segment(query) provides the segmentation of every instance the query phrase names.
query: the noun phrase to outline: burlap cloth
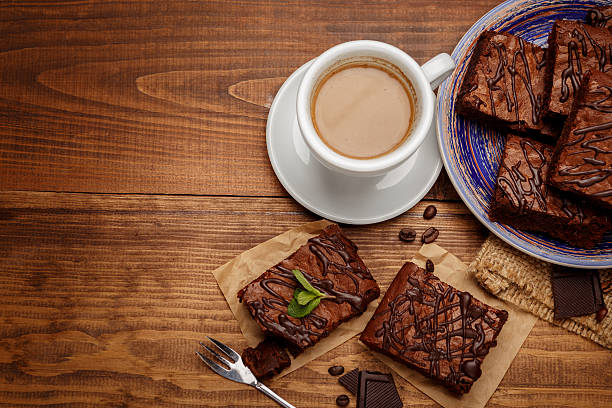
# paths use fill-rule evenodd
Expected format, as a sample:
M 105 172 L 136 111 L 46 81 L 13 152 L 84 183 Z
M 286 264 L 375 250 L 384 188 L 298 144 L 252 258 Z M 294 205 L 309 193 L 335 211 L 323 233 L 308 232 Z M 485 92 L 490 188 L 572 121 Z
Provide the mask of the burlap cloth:
M 612 269 L 600 270 L 600 276 L 603 292 L 604 301 L 609 311 L 606 317 L 600 322 L 596 321 L 595 314 L 561 320 L 553 320 L 553 313 L 554 303 L 550 278 L 552 265 L 529 256 L 509 246 L 496 237 L 490 236 L 483 245 L 475 259 L 469 266 L 468 270 L 485 289 L 505 301 L 514 304 L 544 320 L 569 330 L 595 342 L 607 348 L 612 349 Z

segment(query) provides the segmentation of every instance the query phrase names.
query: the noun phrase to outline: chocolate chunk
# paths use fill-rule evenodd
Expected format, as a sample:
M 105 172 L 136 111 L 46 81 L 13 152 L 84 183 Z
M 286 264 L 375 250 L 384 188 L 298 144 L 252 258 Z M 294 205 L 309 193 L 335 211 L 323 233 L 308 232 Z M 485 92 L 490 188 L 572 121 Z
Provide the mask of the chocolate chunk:
M 434 272 L 435 266 L 434 268 L 434 263 L 429 259 L 427 259 L 426 264 L 426 271 L 430 273 Z
M 434 242 L 437 238 L 439 234 L 439 232 L 436 228 L 432 227 L 429 227 L 422 235 L 422 239 L 421 237 L 422 242 L 428 244 Z
M 423 218 L 428 220 L 434 218 L 437 213 L 437 209 L 434 205 L 430 205 L 426 207 L 423 214 Z
M 342 374 L 344 371 L 344 367 L 339 365 L 335 366 L 333 366 L 328 369 L 329 374 L 333 376 L 337 376 Z
M 399 396 L 392 377 L 390 374 L 386 374 L 375 372 L 365 371 L 361 371 L 359 375 L 359 385 L 357 395 L 357 408 L 402 408 L 403 404 Z
M 336 399 L 336 404 L 339 406 L 346 406 L 348 405 L 350 401 L 349 397 L 345 394 L 341 394 L 343 395 L 339 395 Z
M 555 305 L 554 314 L 554 319 L 562 319 L 596 313 L 605 308 L 599 277 L 599 272 L 596 270 L 590 270 L 556 267 L 553 271 L 551 276 L 554 301 Z
M 359 374 L 359 369 L 355 368 L 349 372 L 338 379 L 338 382 L 354 395 L 356 395 L 358 386 Z
M 406 242 L 411 242 L 415 240 L 416 236 L 416 232 L 414 229 L 410 228 L 404 228 L 400 230 L 399 235 L 399 239 Z
M 290 366 L 291 362 L 289 357 L 284 348 L 279 345 L 274 339 L 266 338 L 254 348 L 249 347 L 242 352 L 242 359 L 244 363 L 259 380 L 271 377 L 279 373 L 284 369 Z

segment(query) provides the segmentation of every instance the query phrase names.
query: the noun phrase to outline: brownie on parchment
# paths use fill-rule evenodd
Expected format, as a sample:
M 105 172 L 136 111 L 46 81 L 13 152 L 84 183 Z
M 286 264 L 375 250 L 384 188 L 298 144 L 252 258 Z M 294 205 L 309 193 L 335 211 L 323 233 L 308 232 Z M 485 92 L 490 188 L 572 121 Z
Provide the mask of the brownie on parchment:
M 473 384 L 482 374 L 480 367 L 490 348 L 496 346 L 496 339 L 508 317 L 508 313 L 482 303 L 467 292 L 462 292 L 439 280 L 433 273 L 429 273 L 412 262 L 408 262 L 400 270 L 394 279 L 360 338 L 362 342 L 375 351 L 382 353 L 404 364 L 441 383 L 452 391 L 461 394 L 467 393 Z
M 251 371 L 257 379 L 262 380 L 273 376 L 279 373 L 284 369 L 290 366 L 291 362 L 290 358 L 284 347 L 272 338 L 267 337 L 254 348 L 249 347 L 244 350 L 241 356 L 244 363 Z
M 592 26 L 602 28 L 606 28 L 610 31 L 612 31 L 612 6 L 607 7 L 599 7 L 591 9 L 587 13 L 586 19 L 586 23 Z
M 612 46 L 612 33 L 606 29 L 590 26 L 577 21 L 556 20 L 548 40 L 549 46 L 544 104 L 544 114 L 555 120 L 563 120 L 569 115 L 574 96 L 578 92 L 585 73 L 597 71 L 605 72 L 612 69 L 612 58 L 609 53 Z
M 610 227 L 610 222 L 605 215 L 590 206 L 572 199 L 547 186 L 548 167 L 553 153 L 551 147 L 531 139 L 514 135 L 508 135 L 497 177 L 497 183 L 494 193 L 489 214 L 491 220 L 510 225 L 516 228 L 546 234 L 577 247 L 592 248 L 596 246 Z
M 252 316 L 266 335 L 281 339 L 297 352 L 316 343 L 343 322 L 363 313 L 370 302 L 378 298 L 380 294 L 380 290 L 372 275 L 359 256 L 357 246 L 346 237 L 338 225 L 332 224 L 325 228 L 321 234 L 308 240 L 308 242 L 287 258 L 271 268 L 238 292 L 239 300 L 244 303 Z M 291 271 L 298 268 L 314 288 L 331 297 L 323 300 L 311 313 L 302 318 L 290 317 L 286 308 L 293 297 L 295 289 L 299 284 Z
M 545 67 L 546 63 L 545 49 L 513 35 L 491 31 L 485 31 L 479 36 L 468 65 L 456 102 L 457 113 L 488 124 L 501 130 L 510 130 L 535 134 L 539 134 L 556 139 L 560 131 L 541 119 L 546 75 Z
M 548 179 L 550 184 L 561 190 L 572 193 L 602 207 L 612 209 L 612 75 L 595 71 L 586 77 L 580 91 L 575 98 L 571 113 L 565 124 L 562 135 L 558 143 L 550 166 Z

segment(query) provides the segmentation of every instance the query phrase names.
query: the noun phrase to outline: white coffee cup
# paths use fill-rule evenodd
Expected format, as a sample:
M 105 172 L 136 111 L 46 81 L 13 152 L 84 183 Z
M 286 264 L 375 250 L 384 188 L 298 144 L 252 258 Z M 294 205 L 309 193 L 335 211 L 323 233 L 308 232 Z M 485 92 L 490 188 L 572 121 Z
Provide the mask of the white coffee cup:
M 425 139 L 432 124 L 434 113 L 434 95 L 432 91 L 452 72 L 455 66 L 454 62 L 448 54 L 442 53 L 420 66 L 405 52 L 391 45 L 382 42 L 366 40 L 360 40 L 339 44 L 329 49 L 316 58 L 306 71 L 299 86 L 297 96 L 297 116 L 299 128 L 309 149 L 320 162 L 329 169 L 353 176 L 372 176 L 384 174 L 403 163 L 414 154 Z M 398 67 L 411 84 L 414 91 L 415 113 L 409 137 L 396 149 L 384 155 L 369 159 L 355 159 L 344 156 L 334 151 L 323 142 L 315 130 L 311 114 L 311 103 L 315 89 L 320 79 L 337 67 L 352 60 L 365 58 L 382 59 Z

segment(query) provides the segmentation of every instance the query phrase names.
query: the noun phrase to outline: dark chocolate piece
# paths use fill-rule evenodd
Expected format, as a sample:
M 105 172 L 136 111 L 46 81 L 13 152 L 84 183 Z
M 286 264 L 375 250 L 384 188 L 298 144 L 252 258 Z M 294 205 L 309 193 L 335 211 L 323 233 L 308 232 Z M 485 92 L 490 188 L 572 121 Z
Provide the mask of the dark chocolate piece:
M 335 223 L 324 229 L 319 236 L 309 239 L 307 243 L 290 256 L 265 272 L 238 292 L 238 297 L 245 305 L 264 333 L 282 339 L 300 351 L 314 344 L 343 322 L 363 313 L 370 302 L 379 297 L 380 289 L 367 268 L 357 253 L 357 246 L 347 238 Z M 309 314 L 301 319 L 288 316 L 287 307 L 293 297 L 295 289 L 299 284 L 292 273 L 293 269 L 299 269 L 314 288 L 331 297 L 325 299 Z
M 472 385 L 481 375 L 481 364 L 490 349 L 496 345 L 496 339 L 508 317 L 508 313 L 484 304 L 466 292 L 460 291 L 441 281 L 433 274 L 427 272 L 413 263 L 408 262 L 399 271 L 380 303 L 374 315 L 359 339 L 369 347 L 390 357 L 406 365 L 439 382 L 452 391 L 461 394 L 469 392 Z
M 572 110 L 563 130 L 563 134 L 557 145 L 550 169 L 549 180 L 551 184 L 561 190 L 569 192 L 586 199 L 597 205 L 612 209 L 612 75 L 594 72 L 586 78 L 581 90 L 576 96 Z
M 577 247 L 592 248 L 596 246 L 610 227 L 610 223 L 607 217 L 595 209 L 564 196 L 546 185 L 549 164 L 552 154 L 551 147 L 530 139 L 509 134 L 507 140 L 497 178 L 497 183 L 491 204 L 489 216 L 492 220 L 530 231 L 544 233 Z
M 554 319 L 565 319 L 569 317 L 581 316 L 596 313 L 602 309 L 605 309 L 598 270 L 589 270 L 557 267 L 553 271 L 551 275 L 552 288 L 555 306 L 554 311 Z
M 333 376 L 337 376 L 343 374 L 344 370 L 344 367 L 339 365 L 335 366 L 333 366 L 328 369 L 328 373 Z
M 586 23 L 592 26 L 602 28 L 606 28 L 612 32 L 612 7 L 599 7 L 591 9 L 587 12 Z
M 291 362 L 289 356 L 283 347 L 278 344 L 274 339 L 266 338 L 254 348 L 249 347 L 243 351 L 242 356 L 243 363 L 249 368 L 256 378 L 262 380 L 273 376 L 279 373 L 284 369 L 290 366 Z
M 391 374 L 385 374 L 377 372 L 365 371 L 359 372 L 359 384 L 357 394 L 357 408 L 402 408 L 403 404 L 396 388 L 393 378 Z
M 556 20 L 549 38 L 548 66 L 544 105 L 546 114 L 552 118 L 563 119 L 570 113 L 574 96 L 578 91 L 587 72 L 599 71 L 604 72 L 612 70 L 612 63 L 610 54 L 612 49 L 612 34 L 608 30 L 586 25 L 576 21 L 562 20 Z
M 355 368 L 346 374 L 342 376 L 337 381 L 346 388 L 350 392 L 354 395 L 357 395 L 357 391 L 359 378 L 359 369 Z
M 482 33 L 477 42 L 466 71 L 456 102 L 457 112 L 468 117 L 491 125 L 503 131 L 512 131 L 539 134 L 555 139 L 559 132 L 541 118 L 544 94 L 546 69 L 545 49 L 510 34 L 487 31 Z

